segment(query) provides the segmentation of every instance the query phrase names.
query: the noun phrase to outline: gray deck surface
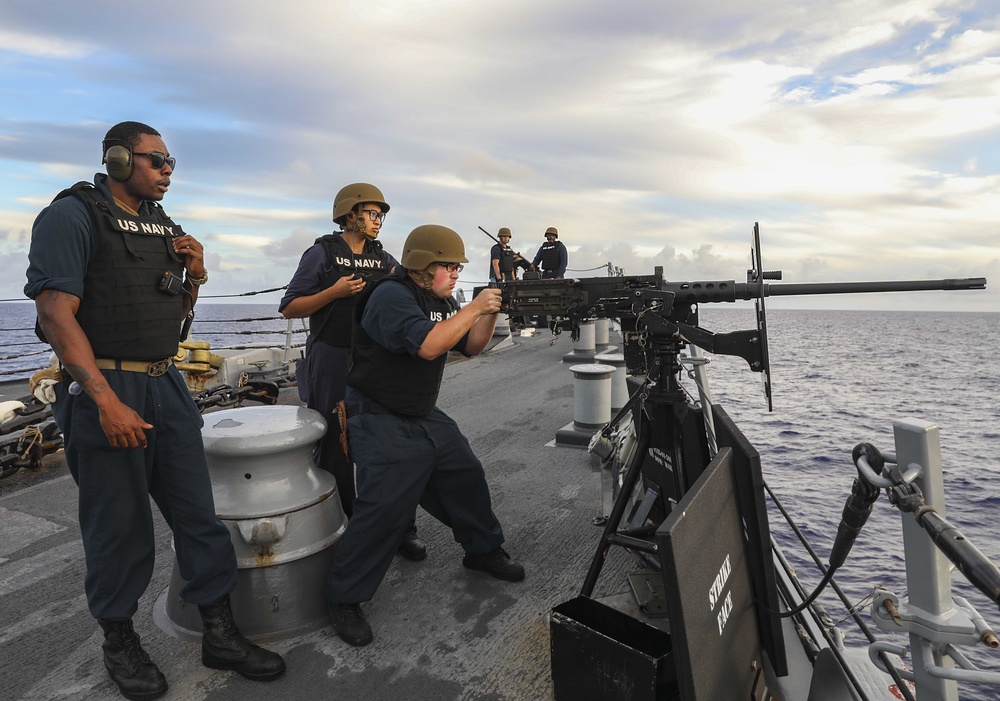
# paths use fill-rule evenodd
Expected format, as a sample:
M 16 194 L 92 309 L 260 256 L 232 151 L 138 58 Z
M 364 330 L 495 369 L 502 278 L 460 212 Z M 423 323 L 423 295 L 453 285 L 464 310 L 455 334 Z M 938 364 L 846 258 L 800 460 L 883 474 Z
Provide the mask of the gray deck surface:
M 522 583 L 505 583 L 461 567 L 462 552 L 447 529 L 420 510 L 417 525 L 430 553 L 421 564 L 396 558 L 375 598 L 365 606 L 376 640 L 366 648 L 351 648 L 329 628 L 270 644 L 288 660 L 287 676 L 270 684 L 248 682 L 234 673 L 210 671 L 200 663 L 200 646 L 168 637 L 151 621 L 154 600 L 167 586 L 173 563 L 168 530 L 157 513 L 158 558 L 153 578 L 134 621 L 145 647 L 171 684 L 165 699 L 289 699 L 392 700 L 396 699 L 530 701 L 552 699 L 547 615 L 552 607 L 578 594 L 601 532 L 592 520 L 602 514 L 601 470 L 583 450 L 551 446 L 557 431 L 573 419 L 572 375 L 561 357 L 573 349 L 566 335 L 551 347 L 547 332 L 473 359 L 449 364 L 439 405 L 457 420 L 485 465 L 497 514 L 505 529 L 507 550 L 526 567 L 527 577 Z M 60 458 L 54 455 L 36 474 L 24 470 L 3 482 L 0 505 L 0 699 L 104 700 L 121 698 L 103 668 L 100 648 L 103 636 L 88 612 L 83 591 L 84 561 L 76 515 L 76 488 Z M 594 596 L 622 592 L 628 587 L 624 572 L 637 568 L 626 553 L 614 548 Z M 295 392 L 285 392 L 282 401 L 291 401 Z

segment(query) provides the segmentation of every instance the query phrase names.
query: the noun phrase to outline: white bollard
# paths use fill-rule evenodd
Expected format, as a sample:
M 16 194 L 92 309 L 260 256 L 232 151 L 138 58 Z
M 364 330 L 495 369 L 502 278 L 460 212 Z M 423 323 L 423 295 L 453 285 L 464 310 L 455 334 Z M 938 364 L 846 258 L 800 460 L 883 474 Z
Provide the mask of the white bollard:
M 602 427 L 611 420 L 611 378 L 615 370 L 614 366 L 599 364 L 583 364 L 573 366 L 569 369 L 574 373 L 574 426 L 583 429 L 596 429 Z
M 629 398 L 627 383 L 627 376 L 624 353 L 613 352 L 595 354 L 595 363 L 609 365 L 614 367 L 611 384 L 611 410 L 614 414 L 625 405 Z
M 611 419 L 611 377 L 616 369 L 610 365 L 588 363 L 573 366 L 569 369 L 574 373 L 574 410 L 573 421 L 557 431 L 555 443 L 561 445 L 585 448 L 596 430 L 603 428 Z
M 573 343 L 574 351 L 580 353 L 595 353 L 595 335 L 596 329 L 595 320 L 589 319 L 581 322 L 579 339 Z
M 595 320 L 595 349 L 599 352 L 608 348 L 609 344 L 609 319 L 605 318 L 600 318 Z
M 493 334 L 494 337 L 511 335 L 511 329 L 508 315 L 502 312 L 497 314 L 497 318 L 495 328 Z
M 563 362 L 572 363 L 585 363 L 594 362 L 593 357 L 596 352 L 595 343 L 595 324 L 593 319 L 589 319 L 580 322 L 579 328 L 580 332 L 577 340 L 573 342 L 573 351 L 563 356 Z

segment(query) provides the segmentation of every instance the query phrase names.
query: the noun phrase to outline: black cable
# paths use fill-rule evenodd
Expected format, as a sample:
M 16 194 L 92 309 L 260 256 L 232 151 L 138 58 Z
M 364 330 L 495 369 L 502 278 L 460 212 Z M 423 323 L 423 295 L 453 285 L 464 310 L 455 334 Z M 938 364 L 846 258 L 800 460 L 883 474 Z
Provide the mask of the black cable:
M 783 618 L 791 617 L 803 611 L 810 606 L 831 581 L 835 572 L 844 564 L 856 540 L 872 511 L 875 502 L 880 494 L 880 490 L 859 475 L 852 484 L 852 492 L 845 505 L 835 541 L 831 549 L 828 566 L 821 581 L 810 595 L 797 607 L 785 612 L 774 611 L 763 604 L 759 604 L 773 615 Z M 853 449 L 853 459 L 856 465 L 860 456 L 864 453 L 873 469 L 881 472 L 884 461 L 878 450 L 870 444 L 860 444 Z

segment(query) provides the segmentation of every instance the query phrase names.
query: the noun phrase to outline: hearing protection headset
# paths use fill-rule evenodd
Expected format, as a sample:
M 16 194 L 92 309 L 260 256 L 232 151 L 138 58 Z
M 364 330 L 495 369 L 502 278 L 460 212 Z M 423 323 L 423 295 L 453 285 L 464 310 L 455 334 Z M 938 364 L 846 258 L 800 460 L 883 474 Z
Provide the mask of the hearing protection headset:
M 122 182 L 129 179 L 133 170 L 133 157 L 130 144 L 122 140 L 108 140 L 103 143 L 104 150 L 103 163 L 109 176 L 116 181 Z

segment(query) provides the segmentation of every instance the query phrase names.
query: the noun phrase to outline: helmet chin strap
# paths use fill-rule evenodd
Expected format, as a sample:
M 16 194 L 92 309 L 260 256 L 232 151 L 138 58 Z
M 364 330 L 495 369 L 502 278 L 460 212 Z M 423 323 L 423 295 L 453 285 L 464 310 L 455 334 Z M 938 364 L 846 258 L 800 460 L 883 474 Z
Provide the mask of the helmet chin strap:
M 431 292 L 434 278 L 436 273 L 437 263 L 433 263 L 423 270 L 419 271 L 409 271 L 414 278 L 416 282 L 429 292 Z

